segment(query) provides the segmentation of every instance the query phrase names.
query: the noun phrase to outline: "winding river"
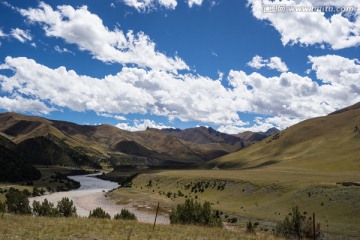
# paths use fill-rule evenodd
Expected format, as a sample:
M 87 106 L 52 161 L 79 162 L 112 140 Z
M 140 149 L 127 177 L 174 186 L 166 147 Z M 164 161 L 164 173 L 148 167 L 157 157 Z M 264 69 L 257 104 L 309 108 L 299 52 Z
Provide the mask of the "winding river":
M 124 205 L 117 205 L 114 201 L 110 199 L 105 197 L 105 193 L 108 191 L 118 187 L 119 185 L 116 183 L 99 179 L 99 178 L 94 177 L 98 174 L 90 174 L 88 175 L 68 176 L 72 179 L 78 182 L 80 182 L 81 186 L 79 189 L 63 192 L 58 192 L 46 195 L 35 197 L 29 199 L 31 205 L 34 200 L 42 202 L 45 198 L 56 206 L 57 202 L 61 200 L 63 197 L 67 197 L 73 201 L 75 206 L 77 210 L 77 214 L 82 217 L 88 217 L 90 212 L 95 208 L 100 207 L 112 216 L 120 212 L 123 208 L 127 209 L 135 214 L 140 222 L 152 223 L 154 220 L 156 214 L 139 210 L 130 204 Z M 157 223 L 164 224 L 169 224 L 169 220 L 168 216 L 160 214 L 157 219 Z

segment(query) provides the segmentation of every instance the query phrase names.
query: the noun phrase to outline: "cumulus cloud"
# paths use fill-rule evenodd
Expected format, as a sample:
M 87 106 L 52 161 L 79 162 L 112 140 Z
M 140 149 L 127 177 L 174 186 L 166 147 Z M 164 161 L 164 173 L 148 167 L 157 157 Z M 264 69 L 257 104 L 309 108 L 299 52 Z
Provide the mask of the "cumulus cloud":
M 166 9 L 170 9 L 173 10 L 176 8 L 177 4 L 177 0 L 123 0 L 123 2 L 127 5 L 131 7 L 134 7 L 137 11 L 142 12 L 147 12 L 153 10 L 155 10 L 158 6 L 163 7 Z
M 17 28 L 13 29 L 12 29 L 10 33 L 11 36 L 16 39 L 22 43 L 25 43 L 26 41 L 30 41 L 32 40 L 32 36 L 30 34 L 28 30 L 25 30 L 27 31 Z
M 147 129 L 148 128 L 154 128 L 161 129 L 168 128 L 172 128 L 174 127 L 164 125 L 163 123 L 157 123 L 154 121 L 149 119 L 145 119 L 139 120 L 135 119 L 137 120 L 134 120 L 132 125 L 131 125 L 128 123 L 119 123 L 115 126 L 117 127 L 124 130 L 133 131 L 143 131 Z
M 309 56 L 312 72 L 314 70 L 319 81 L 315 81 L 308 77 L 289 72 L 282 73 L 278 76 L 266 77 L 258 73 L 247 74 L 243 71 L 231 70 L 227 76 L 227 80 L 230 87 L 226 88 L 221 83 L 221 75 L 217 81 L 204 76 L 189 74 L 175 74 L 167 72 L 134 68 L 124 68 L 117 75 L 108 75 L 101 79 L 80 75 L 63 67 L 52 69 L 27 58 L 15 58 L 7 57 L 4 64 L 0 65 L 0 69 L 9 69 L 13 71 L 13 76 L 0 75 L 1 91 L 13 96 L 9 99 L 15 99 L 21 96 L 33 99 L 42 104 L 43 111 L 47 112 L 55 109 L 68 108 L 75 111 L 93 111 L 100 114 L 106 114 L 120 120 L 124 120 L 121 115 L 131 113 L 150 114 L 167 117 L 171 120 L 176 119 L 183 121 L 196 121 L 218 125 L 222 131 L 231 132 L 237 132 L 250 128 L 239 117 L 238 112 L 248 112 L 270 116 L 255 124 L 252 129 L 263 129 L 273 127 L 283 128 L 303 119 L 327 114 L 339 108 L 345 107 L 360 101 L 359 81 L 360 77 L 360 65 L 358 59 L 349 59 L 334 55 Z M 48 108 L 46 104 L 53 108 Z
M 98 16 L 88 11 L 86 6 L 75 9 L 71 6 L 67 5 L 59 6 L 55 9 L 41 1 L 38 8 L 20 9 L 19 12 L 33 23 L 38 23 L 43 26 L 45 33 L 48 37 L 55 37 L 64 39 L 67 43 L 76 44 L 80 50 L 89 52 L 98 60 L 109 63 L 119 63 L 124 65 L 131 64 L 135 64 L 140 67 L 176 72 L 178 70 L 189 69 L 185 62 L 177 56 L 173 57 L 168 57 L 163 53 L 156 51 L 155 44 L 147 35 L 142 32 L 136 33 L 129 31 L 126 33 L 119 29 L 109 30 Z
M 201 6 L 203 2 L 203 0 L 188 0 L 187 3 L 188 1 L 188 5 L 191 9 L 194 5 Z
M 36 114 L 47 114 L 55 109 L 51 108 L 47 107 L 44 103 L 36 99 L 32 99 L 24 98 L 20 96 L 16 96 L 12 98 L 11 98 L 4 96 L 5 97 L 0 97 L 0 108 L 8 111 L 23 112 L 30 112 Z
M 284 129 L 289 126 L 293 125 L 301 121 L 301 119 L 297 118 L 292 118 L 286 117 L 276 116 L 274 117 L 256 117 L 253 124 L 252 125 L 248 124 L 243 126 L 233 125 L 224 125 L 220 126 L 217 130 L 224 133 L 233 134 L 241 133 L 246 131 L 259 132 L 265 132 L 271 128 Z
M 253 14 L 257 19 L 267 21 L 281 34 L 281 40 L 284 45 L 291 44 L 299 44 L 308 45 L 321 44 L 319 45 L 327 44 L 334 49 L 341 49 L 360 45 L 360 9 L 358 0 L 290 0 L 286 1 L 276 0 L 248 0 L 248 4 L 251 8 Z M 262 10 L 265 5 L 278 5 L 287 6 L 286 11 L 279 13 L 270 13 Z M 306 10 L 316 6 L 334 6 L 334 12 L 326 15 L 323 11 L 312 11 Z M 337 12 L 336 8 L 345 6 L 353 7 L 353 12 Z
M 101 79 L 79 75 L 75 72 L 62 67 L 51 69 L 28 58 L 15 58 L 7 57 L 4 64 L 0 66 L 0 69 L 10 69 L 15 73 L 9 77 L 0 75 L 1 88 L 5 92 L 25 96 L 33 96 L 58 108 L 68 108 L 75 111 L 82 111 L 91 110 L 98 113 L 121 114 L 136 113 L 147 114 L 147 113 L 185 121 L 193 120 L 218 124 L 228 124 L 240 121 L 237 111 L 232 92 L 224 87 L 220 81 L 201 76 L 189 74 L 180 75 L 167 72 L 134 68 L 124 68 L 117 75 L 108 75 Z
M 253 57 L 253 58 L 249 63 L 248 61 L 247 65 L 253 68 L 258 69 L 265 67 L 266 67 L 270 69 L 276 70 L 280 72 L 284 72 L 288 71 L 288 69 L 286 65 L 281 59 L 281 58 L 274 56 L 276 57 L 272 57 L 269 59 L 265 59 L 262 57 L 258 55 L 257 55 Z

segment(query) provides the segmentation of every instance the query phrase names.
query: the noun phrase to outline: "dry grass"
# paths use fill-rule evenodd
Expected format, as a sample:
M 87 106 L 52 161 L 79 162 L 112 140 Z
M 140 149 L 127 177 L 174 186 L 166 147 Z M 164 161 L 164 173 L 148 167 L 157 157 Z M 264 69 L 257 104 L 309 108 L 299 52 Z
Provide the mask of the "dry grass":
M 255 240 L 276 239 L 275 237 L 267 235 L 254 235 L 241 232 L 234 232 L 223 229 L 215 228 L 211 228 L 183 225 L 157 225 L 154 232 L 151 224 L 126 221 L 104 220 L 100 219 L 66 218 L 51 218 L 24 216 L 5 215 L 4 219 L 0 219 L 0 239 L 82 239 L 144 239 L 169 239 L 173 240 L 180 239 L 212 239 L 216 240 L 225 239 L 232 239 Z
M 164 210 L 168 210 L 180 203 L 184 202 L 185 197 L 168 198 L 163 192 L 182 193 L 190 197 L 203 201 L 207 200 L 213 203 L 213 208 L 222 211 L 226 214 L 241 217 L 256 219 L 262 222 L 273 222 L 283 220 L 285 215 L 289 213 L 293 205 L 298 205 L 302 212 L 306 211 L 309 216 L 314 211 L 317 215 L 317 219 L 324 231 L 349 236 L 360 237 L 360 232 L 358 226 L 360 226 L 360 201 L 360 194 L 359 187 L 345 187 L 337 185 L 336 182 L 347 181 L 360 181 L 360 176 L 356 173 L 337 174 L 313 173 L 289 171 L 264 170 L 185 170 L 161 171 L 140 175 L 134 179 L 132 188 L 116 190 L 109 195 L 122 203 L 129 203 L 142 204 L 155 206 L 159 202 Z M 225 190 L 220 190 L 209 188 L 202 192 L 195 193 L 184 188 L 185 184 L 194 183 L 202 180 L 207 181 L 226 181 Z M 146 186 L 151 178 L 153 187 Z M 272 226 L 259 226 L 270 230 Z

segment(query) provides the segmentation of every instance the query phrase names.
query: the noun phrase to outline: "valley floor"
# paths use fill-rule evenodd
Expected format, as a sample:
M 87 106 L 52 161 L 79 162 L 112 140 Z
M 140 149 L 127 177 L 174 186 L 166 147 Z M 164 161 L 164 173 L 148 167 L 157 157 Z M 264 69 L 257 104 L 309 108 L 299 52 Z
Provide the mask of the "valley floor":
M 277 222 L 283 220 L 293 206 L 298 205 L 302 213 L 309 217 L 315 212 L 317 222 L 321 223 L 321 229 L 326 233 L 327 239 L 358 239 L 360 235 L 360 190 L 360 186 L 344 186 L 336 183 L 347 182 L 360 182 L 360 175 L 357 171 L 351 172 L 331 173 L 303 172 L 293 169 L 268 169 L 264 168 L 251 170 L 173 170 L 159 171 L 141 174 L 133 179 L 131 188 L 121 188 L 107 195 L 120 204 L 132 204 L 136 207 L 150 206 L 154 209 L 158 202 L 164 212 L 169 211 L 178 204 L 184 202 L 186 198 L 194 198 L 200 201 L 211 201 L 213 209 L 221 211 L 223 220 L 231 221 L 236 218 L 236 223 L 232 224 L 234 228 L 243 228 L 249 219 L 260 223 L 257 230 L 266 233 L 271 232 Z

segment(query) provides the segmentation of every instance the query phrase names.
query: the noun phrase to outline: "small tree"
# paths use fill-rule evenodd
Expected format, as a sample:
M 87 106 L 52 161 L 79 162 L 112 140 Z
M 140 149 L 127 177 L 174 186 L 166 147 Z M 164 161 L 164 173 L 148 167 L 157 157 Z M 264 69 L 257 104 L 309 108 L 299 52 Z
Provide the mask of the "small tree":
M 39 216 L 49 216 L 53 217 L 59 215 L 59 213 L 58 209 L 54 207 L 54 204 L 50 202 L 45 198 L 43 202 L 41 203 L 37 201 L 33 201 L 33 205 L 32 203 L 33 209 L 33 213 Z
M 97 208 L 92 211 L 90 211 L 89 218 L 105 218 L 109 219 L 111 218 L 109 214 L 105 212 L 102 208 L 99 207 Z
M 5 202 L 0 201 L 0 213 L 3 219 L 5 213 L 6 207 L 6 206 Z
M 122 209 L 120 214 L 116 214 L 114 217 L 114 219 L 119 220 L 137 220 L 137 217 L 132 213 L 126 209 Z
M 6 202 L 5 202 L 8 208 L 8 211 L 13 213 L 20 214 L 31 214 L 31 210 L 27 196 L 27 193 L 14 188 L 10 188 L 8 192 L 5 196 L 6 196 Z
M 314 237 L 312 231 L 312 220 L 310 217 L 307 222 L 306 220 L 306 216 L 301 214 L 298 208 L 298 206 L 296 206 L 292 208 L 292 213 L 290 213 L 286 216 L 284 220 L 278 224 L 275 230 L 275 234 L 283 236 L 287 238 L 294 237 L 298 239 L 300 239 L 304 237 L 310 237 L 308 236 Z M 319 238 L 321 236 L 320 225 L 318 224 L 315 230 L 316 232 L 315 238 Z
M 76 216 L 76 208 L 73 204 L 73 201 L 66 197 L 63 197 L 57 204 L 57 209 L 60 215 L 64 216 L 65 217 L 69 217 Z

